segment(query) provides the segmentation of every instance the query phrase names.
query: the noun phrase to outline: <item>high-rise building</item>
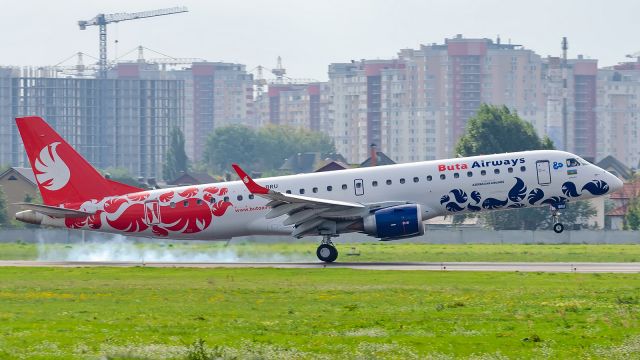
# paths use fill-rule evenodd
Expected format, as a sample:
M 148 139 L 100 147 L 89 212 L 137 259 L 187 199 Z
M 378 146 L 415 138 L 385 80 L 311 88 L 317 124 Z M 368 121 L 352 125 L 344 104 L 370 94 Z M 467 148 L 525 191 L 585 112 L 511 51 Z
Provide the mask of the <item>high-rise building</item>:
M 166 79 L 181 80 L 184 84 L 184 125 L 182 129 L 185 137 L 185 149 L 188 157 L 194 162 L 203 161 L 207 138 L 218 127 L 237 124 L 242 125 L 253 125 L 253 76 L 246 72 L 246 67 L 242 64 L 219 62 L 196 62 L 184 64 L 182 68 L 164 69 L 155 64 L 150 64 L 143 62 L 119 64 L 118 67 L 131 67 L 139 69 L 139 76 L 146 79 Z
M 240 64 L 216 62 L 193 63 L 190 69 L 183 70 L 188 80 L 188 86 L 192 86 L 193 91 L 191 99 L 188 95 L 185 100 L 193 110 L 192 117 L 186 117 L 186 128 L 192 131 L 185 134 L 186 145 L 188 150 L 187 155 L 194 161 L 203 161 L 203 155 L 208 136 L 218 127 L 229 125 L 252 125 L 250 121 L 253 117 L 253 76 L 247 73 L 244 65 Z
M 424 68 L 424 74 L 418 81 L 424 82 L 427 89 L 426 102 L 436 111 L 444 113 L 440 121 L 444 123 L 438 153 L 438 157 L 453 155 L 455 145 L 464 132 L 468 119 L 475 115 L 481 103 L 504 105 L 518 112 L 521 117 L 532 124 L 541 134 L 544 130 L 545 107 L 542 91 L 541 59 L 539 55 L 519 45 L 501 43 L 499 38 L 495 42 L 489 39 L 469 39 L 458 35 L 454 38 L 446 39 L 444 44 L 422 45 L 419 50 L 400 52 L 400 59 L 410 58 L 414 60 L 418 68 Z
M 327 83 L 316 82 L 318 83 L 299 83 L 285 84 L 273 83 L 269 84 L 267 93 L 263 94 L 262 98 L 256 100 L 256 110 L 258 118 L 256 122 L 256 126 L 263 126 L 269 124 L 285 125 L 295 127 L 302 128 L 314 131 L 320 131 L 324 129 L 326 120 L 327 94 Z
M 362 60 L 357 62 L 345 63 L 334 63 L 329 66 L 329 115 L 330 134 L 334 140 L 338 152 L 350 162 L 362 162 L 368 157 L 370 144 L 375 144 L 378 148 L 392 156 L 396 161 L 406 154 L 401 154 L 397 147 L 404 146 L 399 144 L 400 132 L 406 130 L 406 115 L 409 110 L 406 106 L 406 99 L 410 96 L 403 85 L 406 80 L 406 63 L 399 60 Z M 395 145 L 398 151 L 393 152 L 389 149 Z
M 573 96 L 572 103 L 573 107 L 571 110 L 573 118 L 568 125 L 568 141 L 566 149 L 581 156 L 586 158 L 595 159 L 596 155 L 596 139 L 597 135 L 596 131 L 597 85 L 597 60 L 593 59 L 585 59 L 580 56 L 576 59 L 572 59 L 569 63 L 573 70 Z
M 546 104 L 545 131 L 539 133 L 548 135 L 554 143 L 556 148 L 569 151 L 590 159 L 596 159 L 596 127 L 597 87 L 596 77 L 597 73 L 597 60 L 587 59 L 580 55 L 577 59 L 567 59 L 566 64 L 561 57 L 548 57 L 543 62 L 544 89 L 543 94 Z
M 0 67 L 0 166 L 9 165 L 19 165 L 17 160 L 18 156 L 23 151 L 19 148 L 19 144 L 14 141 L 17 137 L 17 128 L 13 120 L 14 114 L 13 104 L 14 100 L 14 79 L 19 78 L 19 68 Z
M 545 100 L 543 94 L 542 62 L 540 56 L 518 45 L 504 44 L 487 39 L 467 39 L 459 35 L 452 39 L 446 39 L 444 44 L 423 45 L 418 49 L 402 49 L 397 60 L 365 60 L 330 65 L 329 71 L 331 99 L 330 112 L 331 131 L 339 151 L 351 162 L 363 161 L 367 156 L 369 144 L 374 143 L 395 161 L 405 162 L 447 157 L 453 155 L 455 145 L 464 132 L 468 119 L 476 113 L 481 103 L 504 105 L 518 112 L 521 117 L 530 122 L 542 134 L 545 129 Z
M 0 74 L 0 112 L 9 115 L 1 118 L 0 160 L 3 164 L 28 165 L 13 119 L 20 116 L 33 115 L 42 116 L 91 163 L 100 168 L 115 167 L 124 168 L 136 176 L 161 178 L 164 158 L 168 142 L 168 132 L 172 126 L 183 126 L 184 86 L 182 81 L 140 78 L 130 67 L 112 71 L 107 79 L 59 77 L 45 69 L 4 69 Z
M 0 148 L 0 164 L 24 164 L 25 160 L 17 131 L 11 119 L 17 116 L 32 114 L 42 116 L 64 136 L 92 163 L 100 168 L 123 167 L 136 176 L 160 178 L 166 149 L 167 135 L 172 127 L 178 126 L 185 135 L 185 150 L 192 161 L 202 161 L 208 136 L 218 127 L 233 124 L 253 125 L 253 77 L 245 71 L 245 65 L 219 62 L 196 62 L 179 69 L 167 69 L 154 63 L 141 61 L 120 63 L 108 72 L 107 79 L 79 76 L 60 77 L 58 73 L 48 68 L 30 69 L 0 68 Z
M 611 154 L 631 168 L 640 168 L 640 62 L 630 62 L 598 70 L 597 89 L 597 143 L 595 147 L 597 160 L 600 160 Z

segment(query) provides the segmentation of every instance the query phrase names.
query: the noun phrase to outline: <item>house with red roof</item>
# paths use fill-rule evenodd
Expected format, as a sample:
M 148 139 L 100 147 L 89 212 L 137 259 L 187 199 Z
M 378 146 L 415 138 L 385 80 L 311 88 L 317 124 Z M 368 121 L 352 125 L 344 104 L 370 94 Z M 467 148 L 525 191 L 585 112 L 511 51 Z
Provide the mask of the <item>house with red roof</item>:
M 625 183 L 622 189 L 610 195 L 610 199 L 615 207 L 606 214 L 610 222 L 610 230 L 623 230 L 625 218 L 628 210 L 629 205 L 632 201 L 640 196 L 640 179 L 635 179 Z

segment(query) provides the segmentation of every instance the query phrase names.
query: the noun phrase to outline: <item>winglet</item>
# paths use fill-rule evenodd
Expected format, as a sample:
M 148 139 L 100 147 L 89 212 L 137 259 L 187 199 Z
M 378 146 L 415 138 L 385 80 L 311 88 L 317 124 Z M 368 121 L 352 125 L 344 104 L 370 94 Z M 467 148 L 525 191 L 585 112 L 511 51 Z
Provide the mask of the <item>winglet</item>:
M 251 193 L 256 194 L 265 194 L 270 193 L 268 189 L 262 186 L 257 184 L 252 178 L 247 175 L 245 171 L 241 169 L 235 162 L 232 166 L 240 178 Z

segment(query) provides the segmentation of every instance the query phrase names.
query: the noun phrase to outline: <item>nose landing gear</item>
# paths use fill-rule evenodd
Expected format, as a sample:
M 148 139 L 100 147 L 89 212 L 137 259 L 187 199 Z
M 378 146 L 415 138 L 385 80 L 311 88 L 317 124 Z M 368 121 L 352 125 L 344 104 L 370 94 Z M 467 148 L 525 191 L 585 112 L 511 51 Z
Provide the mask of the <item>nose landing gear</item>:
M 338 252 L 331 240 L 332 235 L 324 235 L 321 243 L 318 247 L 316 252 L 318 259 L 322 261 L 327 263 L 331 263 L 335 261 L 338 256 Z
M 564 229 L 564 225 L 561 223 L 555 223 L 553 227 L 554 232 L 558 233 L 558 234 L 563 232 Z
M 553 223 L 554 223 L 553 227 L 553 231 L 558 234 L 563 232 L 564 230 L 564 226 L 563 224 L 559 222 L 559 217 L 561 214 L 558 209 L 562 209 L 566 208 L 566 204 L 557 204 L 555 205 L 551 205 L 550 208 L 552 213 Z

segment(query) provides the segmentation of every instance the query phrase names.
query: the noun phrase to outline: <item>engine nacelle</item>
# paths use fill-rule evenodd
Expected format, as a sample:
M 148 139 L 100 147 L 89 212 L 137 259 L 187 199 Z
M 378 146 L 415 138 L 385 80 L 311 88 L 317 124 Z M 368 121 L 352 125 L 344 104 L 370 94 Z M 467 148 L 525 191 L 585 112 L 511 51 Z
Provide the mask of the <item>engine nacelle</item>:
M 391 240 L 419 236 L 424 235 L 424 227 L 422 223 L 423 218 L 421 206 L 417 204 L 406 204 L 382 209 L 364 218 L 363 222 L 364 232 L 369 235 L 385 240 Z

